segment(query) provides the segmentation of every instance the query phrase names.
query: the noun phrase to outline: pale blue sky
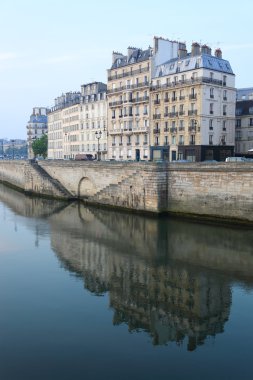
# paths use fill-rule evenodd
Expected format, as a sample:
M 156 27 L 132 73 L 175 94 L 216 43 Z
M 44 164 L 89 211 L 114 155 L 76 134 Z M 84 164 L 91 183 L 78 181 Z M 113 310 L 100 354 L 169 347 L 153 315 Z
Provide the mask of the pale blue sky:
M 72 0 L 68 2 L 64 0 L 0 0 L 0 81 L 1 85 L 0 118 L 0 138 L 26 138 L 26 124 L 34 106 L 52 106 L 55 98 L 63 92 L 80 90 L 80 85 L 94 80 L 106 82 L 107 71 L 111 64 L 111 55 L 113 50 L 125 53 L 128 46 L 136 46 L 144 49 L 153 44 L 153 35 L 186 41 L 188 50 L 193 41 L 206 43 L 214 49 L 219 46 L 223 52 L 223 58 L 229 60 L 236 76 L 236 87 L 253 87 L 252 69 L 253 55 L 253 39 L 252 26 L 253 2 L 249 0 L 242 0 L 236 3 L 229 1 L 214 0 L 210 2 L 196 0 L 192 2 L 188 0 L 175 1 L 165 0 L 129 0 L 125 2 L 113 0 L 102 1 Z

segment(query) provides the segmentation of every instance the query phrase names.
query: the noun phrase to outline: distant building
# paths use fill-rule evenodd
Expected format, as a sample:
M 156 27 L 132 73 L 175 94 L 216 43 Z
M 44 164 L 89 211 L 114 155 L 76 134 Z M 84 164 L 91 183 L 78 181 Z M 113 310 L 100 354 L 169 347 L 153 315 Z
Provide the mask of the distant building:
M 244 100 L 253 100 L 253 87 L 248 87 L 250 88 L 245 88 L 237 89 L 236 95 L 236 99 L 237 101 Z
M 235 153 L 238 155 L 248 155 L 250 150 L 252 150 L 251 154 L 253 154 L 253 98 L 246 100 L 237 100 L 236 105 L 236 109 L 235 113 L 236 117 L 235 126 Z M 240 96 L 239 98 L 243 99 Z
M 34 109 L 33 107 L 33 112 L 29 120 L 26 129 L 27 127 L 27 136 L 28 154 L 28 158 L 30 159 L 34 157 L 32 146 L 33 141 L 40 137 L 44 134 L 47 133 L 47 108 L 43 107 L 35 107 Z
M 93 82 L 81 86 L 81 92 L 68 92 L 55 99 L 55 106 L 48 112 L 48 158 L 53 159 L 75 159 L 77 155 L 84 154 L 92 154 L 93 158 L 105 159 L 107 150 L 107 129 L 106 84 L 99 82 Z
M 80 104 L 81 92 L 68 92 L 63 94 L 55 99 L 55 105 L 48 111 L 48 159 L 64 159 L 74 158 L 75 155 L 79 153 L 79 145 L 77 135 L 79 133 L 80 125 Z

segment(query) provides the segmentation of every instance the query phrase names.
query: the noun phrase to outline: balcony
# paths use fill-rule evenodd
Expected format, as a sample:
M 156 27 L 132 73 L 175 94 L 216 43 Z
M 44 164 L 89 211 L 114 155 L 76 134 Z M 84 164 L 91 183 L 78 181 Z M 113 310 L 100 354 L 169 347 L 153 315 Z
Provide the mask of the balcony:
M 197 114 L 197 110 L 189 110 L 188 112 L 188 116 L 198 115 Z
M 172 133 L 176 133 L 177 132 L 177 128 L 176 127 L 172 127 L 171 129 L 170 127 L 170 132 Z
M 171 112 L 170 114 L 169 112 L 169 117 L 173 118 L 178 116 L 178 112 Z
M 117 79 L 124 78 L 129 76 L 138 75 L 140 73 L 150 72 L 149 71 L 149 67 L 144 67 L 146 68 L 137 69 L 139 70 L 134 70 L 126 72 L 119 74 L 118 73 L 115 75 L 109 75 L 108 77 L 108 81 L 114 80 Z
M 179 131 L 185 131 L 185 127 L 179 127 Z
M 164 130 L 164 132 L 169 132 L 169 128 L 167 127 L 165 127 Z
M 213 99 L 214 99 L 214 95 L 212 94 L 210 94 L 210 98 Z
M 135 142 L 135 144 L 137 147 L 140 143 L 139 142 Z
M 210 114 L 213 114 L 215 112 L 212 110 L 210 110 Z
M 120 105 L 124 104 L 123 103 L 122 99 L 121 101 L 110 102 L 109 105 L 109 107 L 114 107 Z
M 161 118 L 161 114 L 154 114 L 153 117 L 154 120 L 159 119 Z
M 127 146 L 131 146 L 131 142 L 129 142 L 128 141 Z
M 227 97 L 223 97 L 223 100 L 226 101 L 227 101 Z
M 133 98 L 132 101 L 134 103 L 148 102 L 149 101 L 149 97 L 148 96 L 144 96 L 144 97 Z
M 185 100 L 185 96 L 179 96 L 179 100 Z
M 164 117 L 169 117 L 169 113 L 167 111 L 165 114 L 164 112 Z
M 177 88 L 184 87 L 188 84 L 191 85 L 201 83 L 210 83 L 215 85 L 222 86 L 222 81 L 220 80 L 214 79 L 210 77 L 198 77 L 194 78 L 192 77 L 191 79 L 182 81 L 178 81 L 178 82 L 173 84 L 171 83 L 167 83 L 161 86 L 162 85 L 154 85 L 150 86 L 150 90 L 152 91 L 156 91 L 157 89 L 162 88 L 166 89 L 168 88 L 172 88 L 179 87 Z
M 179 140 L 178 145 L 182 145 L 180 146 L 184 145 L 184 141 L 180 141 Z
M 177 97 L 173 97 L 172 96 L 171 101 L 175 102 L 173 101 L 177 101 Z
M 158 128 L 154 128 L 153 131 L 153 133 L 158 134 L 160 134 L 160 129 Z
M 189 132 L 196 132 L 196 126 L 189 126 L 188 129 Z
M 197 94 L 190 94 L 189 97 L 189 99 L 194 100 L 198 99 L 197 98 Z
M 154 104 L 157 105 L 161 104 L 160 103 L 160 99 L 156 99 L 155 101 L 154 99 Z
M 195 145 L 195 140 L 191 140 L 190 142 L 189 140 L 189 145 Z
M 223 116 L 226 116 L 227 114 L 227 112 L 225 110 L 223 113 Z
M 179 115 L 182 116 L 186 113 L 183 111 L 179 111 Z
M 167 98 L 164 98 L 164 102 L 169 102 L 169 98 L 165 97 Z

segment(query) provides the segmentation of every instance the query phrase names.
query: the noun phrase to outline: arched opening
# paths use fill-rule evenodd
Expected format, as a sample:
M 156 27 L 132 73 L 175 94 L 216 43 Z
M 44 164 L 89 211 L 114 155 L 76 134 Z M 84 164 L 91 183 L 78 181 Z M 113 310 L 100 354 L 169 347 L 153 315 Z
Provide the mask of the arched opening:
M 94 183 L 87 177 L 83 177 L 79 182 L 78 187 L 78 198 L 87 198 L 87 197 L 95 195 L 96 191 L 96 188 Z

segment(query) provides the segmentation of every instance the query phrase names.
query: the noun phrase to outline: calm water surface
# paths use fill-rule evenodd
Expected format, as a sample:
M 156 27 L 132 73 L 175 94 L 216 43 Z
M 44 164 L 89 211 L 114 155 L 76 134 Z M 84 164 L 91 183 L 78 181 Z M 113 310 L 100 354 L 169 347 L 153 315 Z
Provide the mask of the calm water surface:
M 96 209 L 82 205 L 64 203 L 27 197 L 0 185 L 0 380 L 131 379 L 253 379 L 253 230 L 246 229 L 199 224 L 165 218 L 153 218 Z

